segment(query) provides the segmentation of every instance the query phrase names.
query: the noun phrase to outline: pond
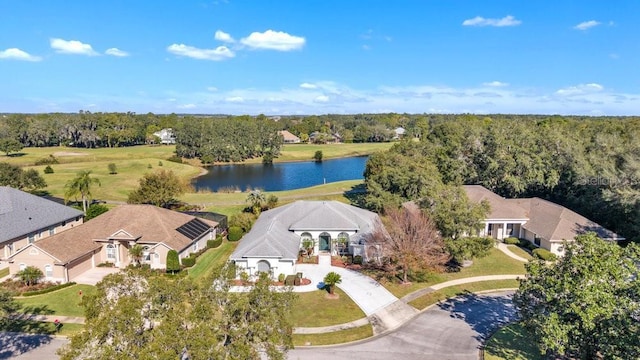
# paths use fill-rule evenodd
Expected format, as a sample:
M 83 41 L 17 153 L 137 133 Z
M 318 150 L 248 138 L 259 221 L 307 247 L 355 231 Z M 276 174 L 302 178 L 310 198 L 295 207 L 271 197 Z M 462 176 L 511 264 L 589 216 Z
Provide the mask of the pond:
M 267 191 L 275 191 L 288 190 L 308 187 L 336 181 L 363 179 L 363 174 L 368 156 L 362 156 L 328 160 L 320 162 L 296 162 L 278 163 L 270 165 L 256 164 L 240 164 L 211 166 L 207 168 L 208 174 L 193 179 L 192 184 L 196 190 L 208 190 L 214 191 L 231 188 L 242 191 L 258 188 Z

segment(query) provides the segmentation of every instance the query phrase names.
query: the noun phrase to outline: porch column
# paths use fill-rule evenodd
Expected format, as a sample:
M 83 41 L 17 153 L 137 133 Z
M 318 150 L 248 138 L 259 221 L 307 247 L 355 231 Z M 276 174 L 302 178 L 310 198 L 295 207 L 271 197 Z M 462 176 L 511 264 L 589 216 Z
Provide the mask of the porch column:
M 484 225 L 485 225 L 484 228 L 483 236 L 488 236 L 489 223 L 487 222 L 485 222 Z

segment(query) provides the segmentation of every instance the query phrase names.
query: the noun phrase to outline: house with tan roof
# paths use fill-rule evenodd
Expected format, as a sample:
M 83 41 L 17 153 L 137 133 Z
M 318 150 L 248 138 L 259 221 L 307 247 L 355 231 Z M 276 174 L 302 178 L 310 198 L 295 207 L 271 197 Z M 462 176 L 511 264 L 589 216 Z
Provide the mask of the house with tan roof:
M 297 201 L 292 203 L 263 212 L 250 230 L 243 238 L 230 258 L 238 268 L 252 276 L 259 272 L 268 272 L 275 278 L 280 274 L 290 275 L 296 273 L 296 262 L 302 248 L 302 242 L 307 239 L 314 241 L 314 253 L 326 253 L 336 255 L 344 253 L 366 257 L 365 245 L 367 237 L 375 230 L 376 225 L 380 220 L 376 213 L 336 201 Z
M 282 130 L 277 133 L 283 137 L 283 142 L 286 144 L 296 143 L 300 143 L 301 139 L 287 130 Z
M 142 246 L 144 251 L 142 262 L 156 269 L 166 269 L 166 257 L 169 250 L 176 250 L 182 259 L 206 247 L 206 242 L 215 238 L 217 222 L 149 205 L 121 205 L 93 219 L 82 225 L 28 245 L 10 257 L 10 274 L 15 274 L 27 266 L 36 266 L 42 270 L 47 280 L 65 282 L 71 281 L 78 276 L 102 263 L 111 263 L 114 267 L 124 268 L 132 262 L 128 249 L 136 245 Z
M 572 241 L 576 236 L 589 232 L 594 232 L 601 238 L 605 240 L 616 241 L 624 240 L 624 238 L 579 214 L 558 204 L 536 197 L 531 198 L 511 199 L 504 198 L 496 194 L 480 185 L 465 185 L 464 188 L 469 199 L 475 202 L 487 201 L 490 205 L 490 212 L 484 222 L 484 228 L 481 232 L 480 236 L 488 236 L 501 240 L 508 237 L 514 237 L 528 240 L 537 246 L 548 250 L 557 255 L 562 255 L 564 251 L 562 247 L 565 240 Z
M 84 215 L 81 211 L 23 191 L 6 186 L 0 186 L 0 267 L 6 267 L 8 258 L 24 247 L 30 244 L 83 224 Z

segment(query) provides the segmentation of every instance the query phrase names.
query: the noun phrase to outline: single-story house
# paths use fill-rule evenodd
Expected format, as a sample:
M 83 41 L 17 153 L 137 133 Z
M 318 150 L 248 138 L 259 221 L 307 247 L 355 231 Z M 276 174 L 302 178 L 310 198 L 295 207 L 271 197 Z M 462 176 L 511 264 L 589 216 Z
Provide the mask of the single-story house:
M 82 273 L 103 263 L 110 263 L 116 267 L 123 268 L 133 262 L 128 250 L 135 245 L 141 245 L 144 251 L 141 262 L 157 269 L 166 268 L 166 258 L 169 250 L 177 250 L 180 260 L 206 247 L 206 242 L 215 238 L 217 223 L 212 221 L 150 205 L 121 205 L 81 225 L 69 230 L 28 245 L 10 257 L 10 274 L 15 274 L 27 266 L 36 266 L 42 270 L 47 280 L 65 282 L 71 281 Z
M 345 253 L 366 257 L 365 245 L 366 239 L 375 229 L 380 220 L 378 214 L 336 201 L 296 201 L 296 202 L 263 212 L 250 230 L 243 238 L 230 258 L 241 271 L 247 271 L 251 277 L 258 272 L 269 272 L 274 278 L 281 274 L 289 275 L 296 273 L 295 266 L 302 247 L 302 243 L 306 238 L 314 241 L 314 254 L 323 252 L 335 255 Z
M 283 141 L 285 144 L 300 143 L 301 139 L 287 130 L 282 130 L 277 133 L 283 137 Z
M 406 132 L 406 130 L 402 127 L 398 127 L 393 130 L 394 132 L 393 140 L 394 139 L 402 139 L 404 136 Z
M 4 266 L 7 259 L 21 249 L 28 245 L 82 224 L 84 217 L 83 212 L 41 197 L 6 186 L 0 186 L 0 263 Z
M 152 134 L 155 136 L 159 138 L 160 139 L 160 143 L 164 145 L 171 145 L 176 143 L 176 140 L 175 135 L 173 129 L 169 128 L 166 128 L 161 130 L 154 133 Z
M 469 199 L 475 202 L 487 201 L 491 207 L 490 213 L 484 221 L 484 228 L 481 232 L 480 236 L 489 236 L 501 240 L 508 237 L 514 237 L 528 240 L 537 246 L 548 250 L 557 255 L 562 255 L 564 251 L 562 247 L 564 240 L 572 240 L 578 235 L 593 231 L 601 238 L 605 240 L 617 241 L 624 240 L 624 238 L 579 214 L 558 204 L 536 197 L 531 198 L 511 199 L 504 198 L 496 194 L 480 185 L 465 185 L 464 188 Z

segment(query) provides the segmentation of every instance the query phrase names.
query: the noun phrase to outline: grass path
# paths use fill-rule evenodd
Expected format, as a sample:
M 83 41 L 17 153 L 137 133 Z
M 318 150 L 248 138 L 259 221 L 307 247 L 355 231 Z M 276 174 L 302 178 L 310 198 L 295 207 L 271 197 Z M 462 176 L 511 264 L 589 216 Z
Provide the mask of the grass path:
M 238 244 L 237 242 L 230 242 L 225 240 L 218 248 L 213 248 L 208 250 L 197 258 L 196 263 L 192 268 L 188 270 L 188 276 L 197 281 L 204 279 L 216 269 L 222 266 L 228 259 Z

